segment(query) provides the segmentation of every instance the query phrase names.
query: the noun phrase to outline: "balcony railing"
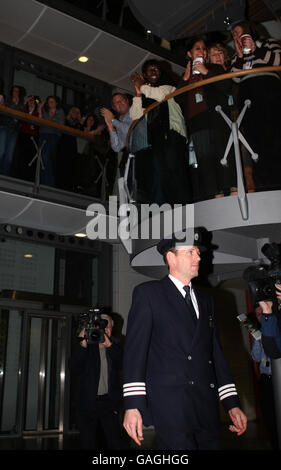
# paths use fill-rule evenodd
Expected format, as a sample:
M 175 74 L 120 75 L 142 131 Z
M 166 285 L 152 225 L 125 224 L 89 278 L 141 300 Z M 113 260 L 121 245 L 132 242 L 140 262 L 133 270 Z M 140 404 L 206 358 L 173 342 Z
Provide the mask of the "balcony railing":
M 237 195 L 243 216 L 247 219 L 247 192 L 270 190 L 280 188 L 281 134 L 279 130 L 273 133 L 273 129 L 280 129 L 280 109 L 281 103 L 280 92 L 272 103 L 272 89 L 266 89 L 258 96 L 246 96 L 242 103 L 238 92 L 249 80 L 266 77 L 271 77 L 279 91 L 281 87 L 280 74 L 281 67 L 262 67 L 258 69 L 223 74 L 187 85 L 166 96 L 162 102 L 155 102 L 145 109 L 141 118 L 133 122 L 128 134 L 127 143 L 129 154 L 124 177 L 119 180 L 120 194 L 126 194 L 125 200 L 120 195 L 120 202 L 186 204 L 222 196 Z M 117 164 L 116 154 L 111 150 L 109 137 L 106 133 L 103 139 L 77 129 L 50 121 L 0 105 L 0 114 L 22 122 L 29 122 L 38 127 L 37 135 L 29 136 L 31 141 L 30 154 L 23 156 L 19 140 L 13 159 L 10 177 L 20 180 L 28 180 L 33 186 L 33 195 L 39 195 L 42 185 L 49 186 L 93 197 L 105 201 L 112 194 L 116 176 Z M 196 116 L 197 126 L 195 132 L 187 118 L 184 123 L 182 112 L 189 93 L 214 87 L 224 86 L 225 82 L 234 83 L 234 104 L 225 107 L 220 101 L 213 103 L 207 121 L 203 111 Z M 56 149 L 46 157 L 45 153 L 47 144 L 40 136 L 40 129 L 43 125 L 61 134 L 60 142 Z M 200 155 L 196 155 L 199 144 L 212 137 L 207 131 L 214 128 L 216 122 L 216 154 L 209 162 L 206 155 L 213 147 L 213 143 L 206 141 L 203 158 L 200 163 Z M 54 183 L 50 185 L 44 177 L 46 158 L 52 159 L 56 172 Z M 254 141 L 248 131 L 251 118 L 258 122 L 266 121 L 267 125 L 263 132 L 257 127 Z M 254 111 L 268 99 L 268 109 L 278 108 L 278 117 L 261 111 L 258 117 Z M 219 181 L 226 184 L 216 187 L 210 193 L 209 182 L 218 175 Z M 176 129 L 171 137 L 171 122 L 165 121 L 161 114 L 166 105 L 166 119 L 172 109 L 172 129 Z M 259 146 L 261 141 L 266 141 L 266 155 L 260 154 Z M 80 150 L 83 142 L 88 144 L 86 150 Z M 233 79 L 244 79 L 236 86 Z M 180 127 L 183 122 L 185 126 L 185 136 Z M 205 163 L 206 167 L 202 178 L 201 170 Z M 263 172 L 266 176 L 265 185 L 262 181 Z M 271 182 L 266 172 L 272 176 Z M 258 169 L 258 178 L 255 177 Z
M 261 68 L 217 75 L 182 87 L 169 94 L 160 102 L 155 101 L 143 111 L 143 116 L 133 122 L 128 133 L 127 143 L 129 154 L 124 180 L 124 188 L 129 202 L 182 204 L 231 195 L 238 197 L 243 217 L 247 219 L 247 207 L 246 196 L 247 192 L 281 189 L 281 140 L 280 125 L 281 83 L 279 75 L 281 67 L 261 67 Z M 200 94 L 204 94 L 207 104 L 211 88 L 220 91 L 222 97 L 228 87 L 231 91 L 232 103 L 219 100 L 206 108 Z M 186 139 L 180 126 L 180 114 L 184 109 L 185 104 L 189 105 L 190 119 L 185 118 Z M 202 111 L 196 114 L 190 112 L 191 98 L 202 102 Z M 254 79 L 263 92 L 257 95 L 249 92 Z M 234 80 L 241 79 L 238 84 Z M 263 88 L 267 83 L 268 89 Z
M 31 133 L 25 133 L 17 128 L 16 135 L 16 145 L 7 171 L 0 170 L 0 174 L 13 179 L 29 181 L 33 184 L 33 195 L 38 194 L 42 185 L 85 195 L 105 201 L 111 193 L 114 182 L 116 162 L 115 154 L 111 149 L 108 134 L 103 132 L 98 136 L 69 126 L 56 123 L 0 104 L 0 114 L 12 118 L 19 124 L 23 122 L 29 122 L 37 132 Z M 56 135 L 60 136 L 55 145 L 49 145 L 48 136 Z M 52 164 L 51 179 L 46 178 L 47 167 L 50 159 Z M 49 129 L 49 133 L 41 135 L 40 130 L 42 126 Z M 4 137 L 1 133 L 0 138 L 0 148 L 4 143 Z M 0 131 L 8 127 L 4 124 L 0 123 Z M 22 139 L 29 141 L 27 147 L 22 144 Z

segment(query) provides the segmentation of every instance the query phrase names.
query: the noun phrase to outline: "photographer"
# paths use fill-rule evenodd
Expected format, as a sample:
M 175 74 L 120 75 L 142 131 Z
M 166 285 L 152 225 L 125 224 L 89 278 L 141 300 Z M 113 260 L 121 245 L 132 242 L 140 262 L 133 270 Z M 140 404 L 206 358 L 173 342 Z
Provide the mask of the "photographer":
M 69 362 L 71 372 L 75 375 L 76 381 L 76 409 L 77 423 L 80 434 L 82 445 L 84 449 L 96 449 L 100 448 L 97 429 L 100 423 L 106 439 L 107 448 L 116 450 L 124 448 L 121 436 L 121 428 L 119 418 L 122 396 L 120 384 L 120 373 L 122 361 L 122 357 L 121 348 L 111 335 L 113 325 L 111 317 L 103 314 L 101 318 L 107 320 L 107 325 L 104 329 L 104 339 L 101 333 L 101 340 L 93 341 L 85 338 L 86 329 L 82 328 L 78 335 L 79 343 Z
M 274 394 L 272 380 L 272 370 L 270 357 L 267 356 L 264 350 L 262 342 L 262 336 L 258 339 L 254 336 L 251 352 L 252 359 L 258 364 L 257 379 L 259 390 L 259 400 L 263 421 L 267 430 L 271 445 L 273 450 L 278 450 L 278 437 L 276 419 L 276 414 L 274 398 Z M 258 304 L 255 309 L 255 314 L 258 328 L 261 323 L 262 313 L 262 307 Z
M 281 327 L 280 329 L 281 321 L 281 312 L 278 308 L 278 303 L 270 301 L 260 301 L 259 304 L 261 306 L 262 310 L 261 329 L 262 327 L 262 341 L 264 349 L 266 353 L 270 358 L 275 359 L 281 358 Z M 277 301 L 281 301 L 281 284 L 275 284 Z

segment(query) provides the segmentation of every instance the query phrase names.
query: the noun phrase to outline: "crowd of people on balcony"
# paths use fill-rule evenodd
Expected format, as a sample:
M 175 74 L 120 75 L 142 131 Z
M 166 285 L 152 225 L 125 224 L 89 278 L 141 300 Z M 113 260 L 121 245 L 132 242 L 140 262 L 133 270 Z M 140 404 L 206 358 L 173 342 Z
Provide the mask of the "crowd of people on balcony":
M 39 96 L 30 95 L 26 96 L 25 90 L 22 86 L 14 85 L 8 98 L 1 95 L 0 104 L 18 111 L 28 114 L 32 117 L 41 118 L 46 121 L 46 125 L 28 120 L 23 120 L 17 116 L 5 114 L 0 114 L 0 174 L 34 182 L 36 170 L 37 158 L 41 157 L 40 172 L 40 184 L 51 186 L 66 190 L 83 192 L 95 196 L 100 197 L 101 178 L 99 178 L 102 172 L 106 158 L 110 160 L 109 166 L 115 166 L 115 155 L 110 146 L 109 135 L 105 122 L 92 111 L 82 116 L 81 111 L 78 107 L 72 106 L 67 114 L 63 109 L 59 99 L 55 96 L 49 96 L 42 102 Z M 49 126 L 48 122 L 66 126 L 84 132 L 79 136 L 66 133 L 58 126 Z M 107 176 L 108 193 L 112 191 L 114 177 Z M 89 139 L 84 138 L 85 134 L 89 135 Z M 115 172 L 113 167 L 111 174 Z
M 89 190 L 89 194 L 100 196 L 101 174 L 107 166 L 107 194 L 112 194 L 117 177 L 124 175 L 129 151 L 135 155 L 135 197 L 138 202 L 181 204 L 237 194 L 237 179 L 234 146 L 230 148 L 227 157 L 227 165 L 222 165 L 221 161 L 224 156 L 231 130 L 224 118 L 216 109 L 217 104 L 231 120 L 236 120 L 247 99 L 252 102 L 244 115 L 240 129 L 254 154 L 258 154 L 258 161 L 252 162 L 244 146 L 240 145 L 243 163 L 245 184 L 248 191 L 279 188 L 281 135 L 279 131 L 279 110 L 281 102 L 281 89 L 280 74 L 272 71 L 221 79 L 218 75 L 256 68 L 281 65 L 281 48 L 279 43 L 272 39 L 260 38 L 251 24 L 246 21 L 233 25 L 232 34 L 236 51 L 232 58 L 224 45 L 219 43 L 206 43 L 202 37 L 193 37 L 188 46 L 186 55 L 187 63 L 183 76 L 175 82 L 157 59 L 151 59 L 142 64 L 142 70 L 128 77 L 134 84 L 135 96 L 131 98 L 122 92 L 113 93 L 111 106 L 101 108 L 98 117 L 94 112 L 83 116 L 79 107 L 73 106 L 66 114 L 56 96 L 49 96 L 42 102 L 39 96 L 26 96 L 23 87 L 14 84 L 9 97 L 0 96 L 0 104 L 53 123 L 62 124 L 90 135 L 88 140 L 61 131 L 59 127 L 33 123 L 5 114 L 0 114 L 0 173 L 34 182 L 36 163 L 33 157 L 39 148 L 42 160 L 39 183 L 67 190 Z M 218 80 L 202 87 L 201 81 L 217 76 Z M 128 135 L 128 131 L 134 120 L 138 123 Z M 180 93 L 180 89 L 189 85 L 189 89 Z M 164 99 L 177 90 L 173 97 Z
M 272 39 L 260 39 L 248 21 L 234 24 L 232 31 L 236 51 L 231 61 L 226 48 L 222 44 L 212 43 L 207 45 L 201 37 L 193 37 L 187 49 L 187 63 L 185 73 L 173 89 L 167 82 L 159 84 L 155 77 L 161 77 L 161 64 L 154 60 L 154 82 L 144 73 L 145 63 L 141 74 L 135 73 L 131 78 L 134 82 L 136 93 L 130 112 L 132 119 L 145 118 L 147 122 L 147 148 L 136 151 L 136 166 L 148 167 L 159 185 L 164 181 L 163 172 L 167 169 L 169 184 L 164 184 L 166 191 L 165 202 L 174 203 L 186 202 L 182 192 L 183 188 L 191 188 L 191 202 L 237 194 L 237 180 L 234 149 L 233 145 L 229 150 L 227 158 L 227 166 L 221 164 L 227 145 L 230 132 L 229 126 L 216 109 L 217 104 L 232 121 L 236 119 L 244 106 L 245 100 L 249 99 L 251 103 L 244 116 L 241 127 L 244 136 L 253 154 L 258 154 L 258 160 L 249 165 L 249 160 L 245 147 L 240 149 L 243 159 L 246 188 L 250 191 L 275 189 L 280 188 L 279 178 L 281 167 L 280 149 L 281 145 L 281 135 L 278 130 L 280 119 L 277 114 L 281 104 L 281 85 L 279 73 L 269 71 L 245 76 L 234 80 L 225 78 L 204 86 L 200 86 L 201 81 L 222 74 L 268 66 L 281 66 L 281 48 L 279 43 Z M 187 139 L 185 155 L 175 149 L 176 156 L 170 153 L 168 159 L 169 139 L 165 127 L 172 131 L 171 120 L 163 118 L 162 107 L 170 108 L 171 101 L 176 101 L 180 106 L 185 123 Z M 142 110 L 153 102 L 159 102 L 175 90 L 198 82 L 198 86 L 165 101 L 160 106 L 152 107 L 146 115 Z M 161 195 L 146 191 L 144 199 L 141 190 L 146 188 L 140 172 L 138 193 L 142 201 L 163 203 Z M 154 134 L 161 142 L 155 145 L 151 131 L 152 123 L 161 127 L 161 133 L 158 128 Z M 161 148 L 161 143 L 166 149 L 161 151 L 161 173 L 157 168 L 157 148 Z M 173 179 L 173 172 L 167 163 L 170 158 L 177 177 Z M 149 154 L 150 158 L 145 161 L 144 154 Z M 179 129 L 173 129 L 184 137 Z M 181 122 L 179 113 L 177 123 Z M 136 125 L 134 133 L 138 133 Z M 143 123 L 140 127 L 142 133 Z

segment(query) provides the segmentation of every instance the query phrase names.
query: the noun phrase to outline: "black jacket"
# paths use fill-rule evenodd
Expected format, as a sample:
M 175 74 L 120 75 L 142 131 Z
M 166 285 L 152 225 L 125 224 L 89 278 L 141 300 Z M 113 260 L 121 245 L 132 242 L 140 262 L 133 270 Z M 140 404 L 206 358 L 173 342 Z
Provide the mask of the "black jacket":
M 228 111 L 228 96 L 233 92 L 233 83 L 231 79 L 226 79 L 201 87 L 204 99 L 207 106 L 207 111 L 201 113 L 189 119 L 188 92 L 183 93 L 175 98 L 181 107 L 188 127 L 189 127 L 191 132 L 195 132 L 195 131 L 210 127 L 210 125 L 214 124 L 214 120 L 220 120 L 222 119 L 215 110 L 216 105 L 221 105 L 223 110 L 226 112 Z M 211 64 L 207 63 L 205 65 L 208 70 L 208 74 L 202 78 L 205 80 L 218 75 L 226 73 L 223 68 L 223 67 L 217 64 Z M 179 89 L 189 84 L 189 81 L 185 81 L 181 79 L 177 87 Z M 200 82 L 198 82 L 199 86 Z
M 89 344 L 86 349 L 79 344 L 70 359 L 69 364 L 70 371 L 74 374 L 76 391 L 75 395 L 76 409 L 81 410 L 94 410 L 97 405 L 96 398 L 98 390 L 100 371 L 100 357 L 98 344 Z M 122 353 L 121 346 L 114 341 L 111 347 L 106 349 L 106 355 L 108 363 L 108 375 L 109 389 L 108 393 L 114 409 L 120 409 L 122 401 L 121 382 Z
M 185 431 L 200 424 L 206 429 L 219 428 L 218 400 L 219 398 L 227 411 L 239 405 L 236 388 L 220 344 L 213 308 L 213 303 L 210 297 L 194 289 L 199 309 L 199 320 L 194 324 L 184 298 L 168 276 L 159 281 L 150 281 L 135 288 L 129 317 L 125 344 L 123 369 L 124 383 L 124 409 L 137 408 L 141 411 L 145 425 L 153 424 L 159 428 L 166 428 L 175 433 L 180 428 Z

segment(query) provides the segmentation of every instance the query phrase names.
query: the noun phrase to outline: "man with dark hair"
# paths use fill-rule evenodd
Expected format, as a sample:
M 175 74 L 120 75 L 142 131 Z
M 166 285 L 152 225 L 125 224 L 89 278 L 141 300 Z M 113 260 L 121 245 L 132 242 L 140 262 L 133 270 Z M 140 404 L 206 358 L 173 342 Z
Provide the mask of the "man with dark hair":
M 128 433 L 139 446 L 143 438 L 142 425 L 154 425 L 159 449 L 169 450 L 220 449 L 220 427 L 218 407 L 219 398 L 234 424 L 229 426 L 230 430 L 240 436 L 246 430 L 247 418 L 241 410 L 235 385 L 219 341 L 212 299 L 193 287 L 191 280 L 198 276 L 200 257 L 199 248 L 203 250 L 200 240 L 200 230 L 196 229 L 185 241 L 178 242 L 175 237 L 162 240 L 157 246 L 158 251 L 165 256 L 169 267 L 169 275 L 159 281 L 146 282 L 135 288 L 129 315 L 124 354 L 123 373 L 124 383 L 123 387 L 124 405 L 126 411 L 123 424 Z

